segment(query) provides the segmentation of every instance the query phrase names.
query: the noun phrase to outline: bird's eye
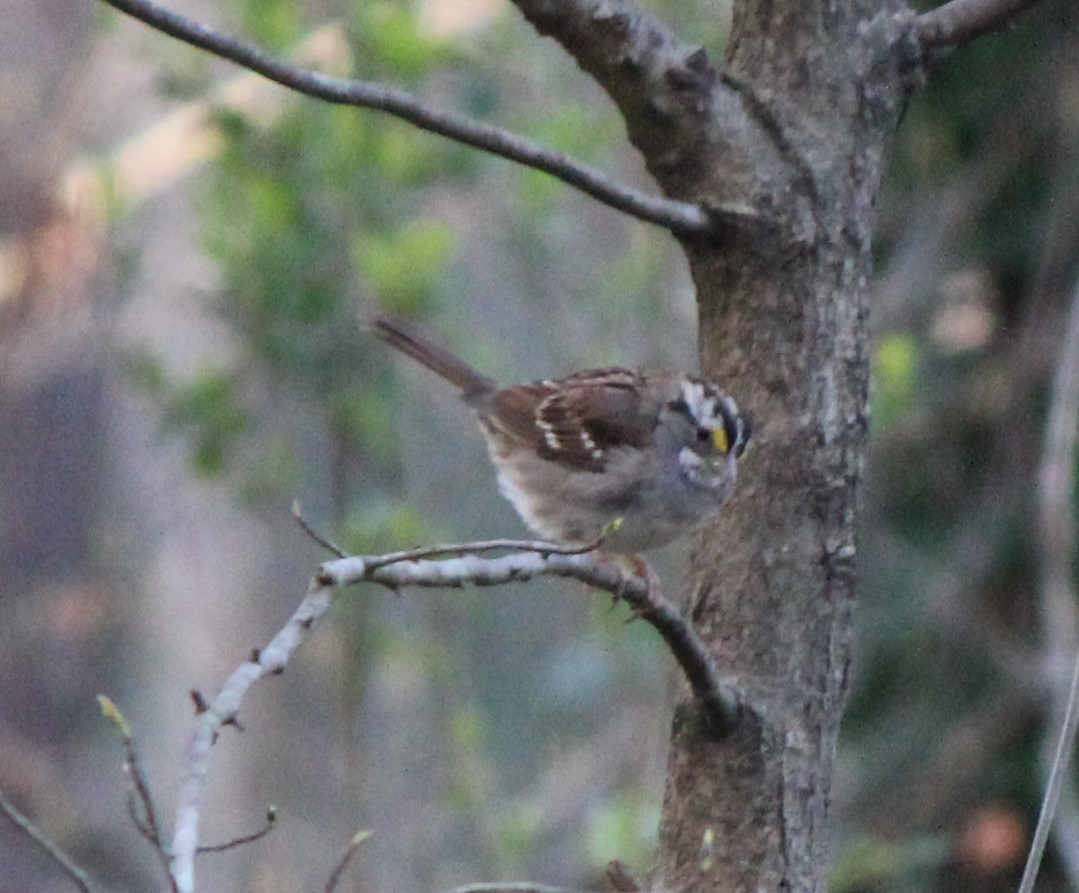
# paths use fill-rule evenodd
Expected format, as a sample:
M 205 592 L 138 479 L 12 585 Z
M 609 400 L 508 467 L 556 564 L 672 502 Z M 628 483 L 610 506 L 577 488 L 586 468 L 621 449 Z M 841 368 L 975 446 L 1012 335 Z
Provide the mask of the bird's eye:
M 710 429 L 703 427 L 698 427 L 696 432 L 697 440 L 703 443 L 711 441 L 712 435 Z

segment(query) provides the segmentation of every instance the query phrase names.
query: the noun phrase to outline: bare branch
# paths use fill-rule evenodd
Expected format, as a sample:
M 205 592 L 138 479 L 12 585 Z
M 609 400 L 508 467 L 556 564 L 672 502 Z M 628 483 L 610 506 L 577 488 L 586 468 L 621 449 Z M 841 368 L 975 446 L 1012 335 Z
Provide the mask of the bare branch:
M 468 884 L 452 888 L 443 893 L 583 893 L 583 891 L 572 888 L 553 886 L 529 882 L 486 882 Z
M 1039 0 L 950 0 L 950 1 L 917 17 L 914 22 L 915 35 L 923 50 L 935 49 L 946 50 L 957 48 L 987 33 L 1004 27 L 1018 14 L 1035 4 Z
M 583 554 L 597 550 L 602 544 L 603 540 L 602 536 L 591 542 L 580 546 L 570 546 L 538 540 L 496 539 L 469 543 L 441 544 L 384 554 L 367 562 L 368 570 L 381 566 L 402 562 L 451 555 L 459 556 L 494 551 L 534 552 L 541 555 L 570 555 Z
M 234 671 L 218 693 L 198 716 L 195 730 L 185 749 L 172 847 L 171 876 L 179 893 L 191 893 L 194 889 L 194 860 L 198 847 L 197 832 L 203 793 L 208 773 L 210 753 L 222 728 L 235 720 L 240 705 L 249 688 L 264 676 L 282 673 L 288 660 L 332 601 L 334 590 L 313 579 L 304 599 L 283 627 L 265 647 L 253 653 L 252 658 Z
M 275 826 L 277 818 L 277 809 L 271 805 L 267 810 L 263 827 L 252 833 L 238 837 L 220 844 L 198 846 L 197 854 L 218 853 L 237 848 L 256 841 L 269 834 Z
M 572 546 L 540 540 L 499 539 L 451 544 L 438 544 L 383 554 L 375 558 L 368 559 L 367 566 L 369 570 L 375 567 L 406 561 L 449 555 L 477 554 L 490 551 L 501 551 L 534 552 L 541 554 L 581 554 L 597 550 L 603 544 L 603 536 L 593 541 L 579 546 Z M 292 515 L 304 532 L 315 542 L 339 558 L 348 558 L 347 554 L 335 544 L 319 534 L 305 518 L 298 501 L 293 500 Z
M 335 544 L 318 533 L 308 522 L 302 512 L 302 509 L 298 500 L 294 500 L 292 504 L 292 513 L 294 518 L 306 534 L 316 543 L 339 558 L 347 557 L 347 554 Z
M 1068 774 L 1067 769 L 1079 724 L 1079 710 L 1076 705 L 1079 700 L 1079 654 L 1077 654 L 1070 683 L 1065 721 L 1061 727 L 1038 819 L 1018 893 L 1032 893 L 1060 797 Z
M 170 888 L 175 891 L 175 884 L 169 872 L 169 855 L 163 843 L 155 807 L 149 786 L 143 773 L 130 726 L 117 705 L 105 695 L 98 695 L 98 701 L 103 714 L 119 732 L 125 751 L 124 771 L 132 787 L 128 799 L 128 809 L 135 826 L 152 844 L 169 880 Z M 143 807 L 141 817 L 135 806 L 136 801 Z
M 577 0 L 555 3 L 544 0 L 512 0 L 539 33 L 551 36 L 604 88 L 618 106 L 629 126 L 631 139 L 646 156 L 663 141 L 668 153 L 684 138 L 696 142 L 700 136 L 689 134 L 704 116 L 716 82 L 716 74 L 703 47 L 683 42 L 668 26 L 633 0 Z
M 42 848 L 53 861 L 57 863 L 83 893 L 98 893 L 97 888 L 86 872 L 80 867 L 52 840 L 38 828 L 9 801 L 4 793 L 0 790 L 0 812 L 17 828 Z
M 1072 499 L 1076 474 L 1076 449 L 1079 444 L 1079 287 L 1077 283 L 1054 378 L 1052 402 L 1048 419 L 1044 452 L 1038 480 L 1041 559 L 1040 605 L 1042 618 L 1044 656 L 1051 702 L 1051 726 L 1060 728 L 1058 741 L 1047 771 L 1046 790 L 1020 887 L 1020 893 L 1031 892 L 1068 773 L 1067 769 L 1079 724 L 1079 616 L 1075 607 L 1076 594 L 1072 576 L 1076 539 L 1076 516 Z M 1073 801 L 1068 812 L 1077 812 Z
M 194 861 L 198 848 L 198 823 L 209 766 L 210 753 L 223 726 L 234 722 L 248 689 L 263 677 L 282 673 L 288 660 L 329 606 L 339 588 L 363 582 L 377 583 L 395 590 L 405 585 L 432 587 L 488 586 L 526 580 L 542 575 L 570 577 L 625 600 L 637 616 L 652 625 L 668 645 L 685 674 L 698 701 L 706 728 L 716 735 L 726 734 L 736 725 L 743 700 L 724 683 L 712 654 L 675 606 L 641 579 L 599 553 L 569 554 L 550 551 L 559 547 L 544 543 L 524 543 L 533 550 L 487 559 L 471 554 L 437 561 L 399 559 L 387 565 L 386 556 L 352 557 L 325 562 L 316 573 L 303 600 L 288 621 L 264 648 L 252 651 L 251 658 L 234 671 L 211 701 L 203 700 L 195 730 L 184 753 L 172 850 L 171 877 L 179 893 L 194 891 Z M 493 885 L 492 889 L 510 890 L 512 886 Z M 530 884 L 527 889 L 542 893 L 540 888 Z M 483 893 L 482 884 L 470 889 Z
M 563 554 L 544 552 L 518 553 L 490 559 L 469 555 L 437 561 L 401 561 L 387 566 L 380 557 L 369 559 L 358 557 L 326 562 L 315 577 L 321 584 L 339 586 L 365 582 L 374 582 L 395 589 L 408 585 L 427 587 L 489 586 L 527 580 L 540 575 L 571 577 L 626 601 L 636 616 L 652 625 L 668 645 L 689 681 L 710 730 L 719 735 L 729 732 L 737 721 L 742 700 L 723 682 L 711 652 L 676 607 L 645 580 L 627 571 L 610 559 L 596 553 Z
M 325 893 L 333 893 L 342 875 L 361 845 L 371 836 L 372 832 L 365 830 L 360 830 L 352 838 L 342 857 L 332 872 L 325 886 Z
M 379 83 L 339 78 L 290 65 L 249 44 L 145 0 L 104 0 L 107 4 L 179 40 L 205 50 L 258 73 L 290 89 L 327 102 L 382 111 L 406 121 L 419 128 L 550 174 L 605 204 L 641 220 L 662 226 L 681 237 L 718 237 L 724 222 L 756 221 L 757 215 L 752 209 L 738 205 L 703 208 L 697 205 L 644 194 L 612 180 L 600 171 L 496 127 L 471 120 L 427 106 L 403 90 Z
M 797 164 L 798 157 L 772 117 L 768 102 L 753 102 L 757 95 L 745 84 L 734 90 L 732 78 L 713 63 L 704 45 L 683 40 L 666 22 L 636 0 L 511 0 L 539 33 L 552 37 L 609 95 L 626 121 L 628 138 L 642 155 L 649 170 L 669 194 L 684 196 L 687 172 L 699 169 L 706 159 L 723 159 L 727 188 L 740 190 L 727 193 L 705 185 L 707 202 L 720 198 L 716 213 L 735 230 L 750 234 L 755 242 L 776 236 L 777 215 L 767 210 L 750 212 L 729 201 L 731 195 L 754 195 L 753 187 L 743 192 L 737 184 L 743 171 L 746 183 L 757 182 L 763 147 L 773 147 L 788 161 Z M 813 182 L 798 166 L 799 191 Z

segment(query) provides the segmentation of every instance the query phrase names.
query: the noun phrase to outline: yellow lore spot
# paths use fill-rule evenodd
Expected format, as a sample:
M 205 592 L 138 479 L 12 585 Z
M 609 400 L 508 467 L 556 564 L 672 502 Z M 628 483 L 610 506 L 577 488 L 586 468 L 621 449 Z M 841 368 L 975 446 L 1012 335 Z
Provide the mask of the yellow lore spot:
M 725 455 L 728 453 L 730 446 L 726 432 L 724 428 L 718 427 L 712 431 L 712 438 L 714 445 L 718 452 Z

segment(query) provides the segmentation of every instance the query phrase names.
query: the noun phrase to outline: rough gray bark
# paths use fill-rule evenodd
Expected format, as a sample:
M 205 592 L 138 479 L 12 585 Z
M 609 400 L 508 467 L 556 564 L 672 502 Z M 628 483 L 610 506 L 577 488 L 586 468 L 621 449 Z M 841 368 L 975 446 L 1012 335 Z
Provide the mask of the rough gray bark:
M 683 239 L 699 299 L 702 369 L 731 387 L 753 418 L 755 443 L 735 498 L 716 526 L 696 542 L 689 583 L 694 623 L 751 703 L 734 734 L 720 741 L 704 732 L 685 693 L 675 716 L 655 890 L 820 891 L 826 888 L 828 816 L 836 739 L 847 690 L 856 551 L 855 528 L 865 442 L 868 375 L 867 303 L 874 209 L 887 145 L 927 55 L 948 50 L 936 26 L 920 34 L 917 19 L 900 0 L 744 0 L 735 5 L 733 32 L 721 72 L 698 47 L 685 44 L 634 4 L 596 0 L 556 3 L 516 0 L 536 29 L 557 39 L 608 92 L 626 119 L 629 136 L 666 195 L 716 208 L 735 201 L 758 209 L 760 220 L 724 220 L 721 239 Z M 990 2 L 963 2 L 982 22 L 949 32 L 973 36 L 985 27 Z M 1009 1 L 997 24 L 1023 5 Z
M 703 369 L 720 381 L 735 381 L 756 422 L 757 445 L 738 496 L 719 528 L 702 536 L 695 551 L 690 584 L 693 616 L 705 640 L 713 643 L 722 665 L 734 671 L 757 710 L 728 741 L 712 742 L 688 726 L 674 733 L 662 830 L 664 887 L 729 890 L 824 890 L 827 865 L 827 823 L 835 746 L 847 685 L 851 607 L 854 595 L 855 521 L 865 440 L 868 381 L 867 300 L 873 208 L 880 180 L 884 147 L 904 104 L 904 78 L 892 50 L 906 22 L 899 5 L 793 3 L 781 15 L 772 3 L 744 3 L 737 10 L 726 79 L 745 99 L 746 113 L 766 129 L 774 158 L 756 156 L 754 201 L 765 204 L 783 226 L 769 238 L 751 238 L 723 246 L 687 245 L 699 299 Z M 710 841 L 715 854 L 702 859 Z

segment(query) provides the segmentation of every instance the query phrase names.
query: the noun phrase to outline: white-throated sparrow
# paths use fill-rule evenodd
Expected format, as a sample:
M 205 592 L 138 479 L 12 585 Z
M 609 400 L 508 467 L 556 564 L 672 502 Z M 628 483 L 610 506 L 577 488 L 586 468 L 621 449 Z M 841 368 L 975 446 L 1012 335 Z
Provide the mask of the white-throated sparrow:
M 749 426 L 731 396 L 713 384 L 695 376 L 668 372 L 637 372 L 619 367 L 578 372 L 563 379 L 535 381 L 503 389 L 408 323 L 382 315 L 373 321 L 374 332 L 382 339 L 455 385 L 481 422 L 502 491 L 529 527 L 541 536 L 562 544 L 584 544 L 602 537 L 604 548 L 616 552 L 635 552 L 668 543 L 718 511 L 730 494 L 736 479 L 736 463 L 750 438 Z

